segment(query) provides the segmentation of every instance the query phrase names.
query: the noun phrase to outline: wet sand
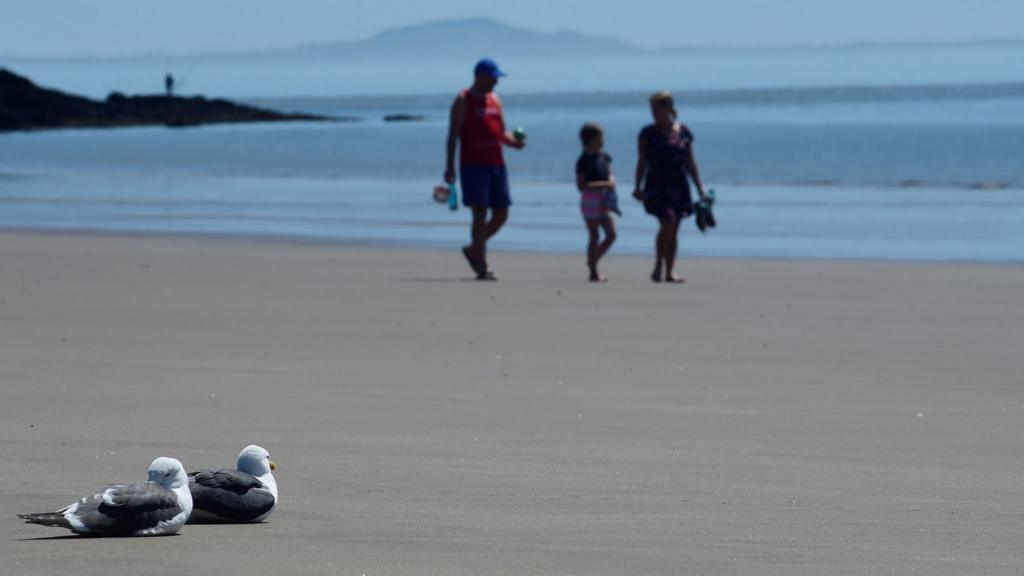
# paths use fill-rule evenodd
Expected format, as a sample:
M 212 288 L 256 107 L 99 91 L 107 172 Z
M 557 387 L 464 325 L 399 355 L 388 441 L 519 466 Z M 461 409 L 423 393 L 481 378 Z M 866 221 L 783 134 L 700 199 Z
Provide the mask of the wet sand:
M 0 233 L 0 560 L 3 574 L 723 574 L 1020 574 L 1024 569 L 1020 540 L 1024 423 L 1024 267 L 976 265 L 793 261 L 684 260 L 685 286 L 652 285 L 647 258 L 610 258 L 603 270 L 611 283 L 590 285 L 581 256 L 494 254 L 499 283 L 475 283 L 459 254 L 247 241 Z M 267 524 L 240 526 L 188 526 L 175 538 L 84 539 L 53 529 L 21 524 L 15 513 L 49 511 L 114 481 L 141 480 L 155 455 L 175 456 L 191 468 L 228 466 L 249 442 L 264 445 L 277 463 L 282 505 Z

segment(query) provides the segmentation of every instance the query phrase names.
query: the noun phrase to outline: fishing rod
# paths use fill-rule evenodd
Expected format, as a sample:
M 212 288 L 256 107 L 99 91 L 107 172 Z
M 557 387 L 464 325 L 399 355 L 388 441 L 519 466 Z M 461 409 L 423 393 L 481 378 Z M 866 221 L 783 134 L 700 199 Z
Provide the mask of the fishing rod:
M 185 73 L 178 78 L 175 78 L 175 85 L 176 89 L 180 90 L 185 84 L 188 79 L 199 63 L 202 58 L 202 54 L 198 54 L 193 60 L 191 64 L 185 72 Z

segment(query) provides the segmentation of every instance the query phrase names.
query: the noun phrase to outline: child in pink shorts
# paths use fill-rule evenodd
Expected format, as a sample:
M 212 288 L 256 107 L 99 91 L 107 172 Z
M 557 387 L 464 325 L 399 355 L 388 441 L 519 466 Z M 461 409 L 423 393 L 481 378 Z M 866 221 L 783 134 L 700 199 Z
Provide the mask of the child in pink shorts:
M 615 223 L 609 212 L 618 212 L 615 194 L 615 180 L 611 172 L 611 157 L 603 151 L 604 143 L 603 131 L 598 124 L 588 123 L 581 128 L 580 137 L 583 147 L 583 151 L 576 164 L 576 175 L 577 187 L 581 195 L 581 209 L 589 236 L 587 252 L 587 261 L 590 282 L 606 282 L 606 278 L 599 274 L 597 265 L 599 260 L 608 250 L 616 238 Z M 600 230 L 604 229 L 604 241 L 600 240 Z

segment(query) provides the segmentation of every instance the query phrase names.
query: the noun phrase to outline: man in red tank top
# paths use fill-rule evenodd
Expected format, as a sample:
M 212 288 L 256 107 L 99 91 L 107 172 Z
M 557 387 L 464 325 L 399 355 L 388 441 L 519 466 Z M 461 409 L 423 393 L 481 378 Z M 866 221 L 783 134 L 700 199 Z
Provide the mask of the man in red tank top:
M 459 153 L 459 172 L 463 193 L 463 203 L 472 210 L 471 244 L 463 247 L 463 253 L 479 280 L 497 280 L 487 264 L 486 249 L 487 240 L 498 232 L 508 218 L 508 208 L 511 204 L 507 173 L 503 157 L 503 145 L 521 149 L 526 145 L 524 139 L 517 139 L 505 129 L 501 101 L 493 91 L 500 77 L 505 75 L 493 60 L 485 58 L 475 65 L 473 86 L 461 91 L 452 105 L 447 145 L 445 182 L 455 183 L 454 157 L 457 144 L 462 144 Z

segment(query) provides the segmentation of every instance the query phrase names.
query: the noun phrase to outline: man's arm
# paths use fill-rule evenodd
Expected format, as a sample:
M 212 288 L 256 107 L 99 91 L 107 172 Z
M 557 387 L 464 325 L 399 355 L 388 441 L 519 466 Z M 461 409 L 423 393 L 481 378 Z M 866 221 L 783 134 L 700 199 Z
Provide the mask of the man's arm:
M 460 94 L 455 100 L 452 105 L 450 115 L 449 129 L 446 147 L 446 162 L 444 176 L 445 183 L 455 183 L 455 173 L 454 158 L 458 139 L 465 114 L 466 108 L 466 100 L 464 95 Z
M 502 143 L 513 148 L 517 149 L 521 149 L 525 147 L 525 138 L 521 140 L 516 139 L 512 133 L 508 131 L 504 131 L 502 135 Z
M 505 130 L 504 119 L 502 116 L 502 128 L 503 130 L 501 140 L 503 144 L 516 149 L 521 149 L 525 147 L 525 138 L 521 140 L 516 139 L 511 131 Z M 495 93 L 494 97 L 504 109 L 500 99 Z

